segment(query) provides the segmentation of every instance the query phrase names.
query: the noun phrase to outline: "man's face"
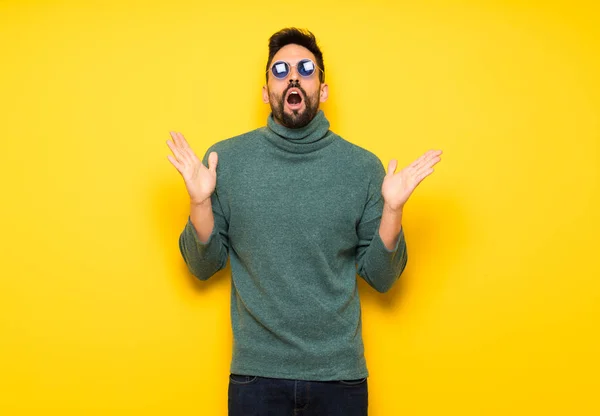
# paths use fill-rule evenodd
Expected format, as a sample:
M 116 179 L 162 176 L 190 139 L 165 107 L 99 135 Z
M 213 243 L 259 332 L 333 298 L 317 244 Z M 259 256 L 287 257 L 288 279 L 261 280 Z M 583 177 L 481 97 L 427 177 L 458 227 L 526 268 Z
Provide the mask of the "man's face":
M 269 104 L 276 122 L 289 128 L 298 128 L 306 126 L 314 117 L 318 111 L 320 102 L 325 102 L 328 96 L 328 84 L 321 84 L 319 78 L 320 72 L 319 68 L 309 77 L 300 76 L 295 65 L 302 59 L 309 58 L 316 64 L 316 58 L 307 48 L 294 44 L 289 44 L 280 49 L 274 56 L 270 64 L 267 85 L 263 87 L 263 101 Z M 278 60 L 286 61 L 292 66 L 287 77 L 283 79 L 276 78 L 270 70 L 271 65 Z

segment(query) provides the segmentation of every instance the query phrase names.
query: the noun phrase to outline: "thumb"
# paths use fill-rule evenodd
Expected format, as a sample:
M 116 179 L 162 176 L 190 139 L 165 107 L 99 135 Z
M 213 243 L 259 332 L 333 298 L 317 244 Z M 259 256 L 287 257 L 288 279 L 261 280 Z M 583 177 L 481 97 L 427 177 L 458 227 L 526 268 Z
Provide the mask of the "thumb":
M 393 175 L 395 172 L 397 165 L 397 160 L 393 159 L 388 163 L 388 168 L 387 175 Z
M 215 152 L 211 152 L 208 159 L 209 169 L 210 170 L 214 173 L 216 173 L 216 169 L 218 164 L 218 154 Z

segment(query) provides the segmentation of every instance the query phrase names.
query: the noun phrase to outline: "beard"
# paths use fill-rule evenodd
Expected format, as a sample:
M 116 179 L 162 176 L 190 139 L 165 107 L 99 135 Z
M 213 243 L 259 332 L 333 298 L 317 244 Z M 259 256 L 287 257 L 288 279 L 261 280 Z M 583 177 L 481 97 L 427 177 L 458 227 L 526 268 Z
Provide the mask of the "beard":
M 281 124 L 286 127 L 294 129 L 303 127 L 309 124 L 315 116 L 319 110 L 320 88 L 319 88 L 312 97 L 307 94 L 305 90 L 301 88 L 299 84 L 290 84 L 279 97 L 273 93 L 269 92 L 269 98 L 271 110 L 275 119 Z M 299 88 L 304 104 L 304 108 L 300 110 L 294 110 L 290 113 L 284 112 L 286 93 L 292 88 Z

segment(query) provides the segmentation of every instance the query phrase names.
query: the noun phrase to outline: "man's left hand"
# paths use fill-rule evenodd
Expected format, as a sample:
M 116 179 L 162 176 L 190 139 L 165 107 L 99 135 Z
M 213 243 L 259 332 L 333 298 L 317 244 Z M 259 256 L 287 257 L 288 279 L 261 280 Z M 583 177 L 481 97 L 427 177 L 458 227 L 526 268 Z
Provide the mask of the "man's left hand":
M 397 160 L 393 159 L 388 163 L 388 170 L 382 185 L 382 194 L 386 206 L 395 211 L 403 209 L 404 205 L 419 183 L 433 172 L 433 166 L 441 160 L 442 150 L 430 150 L 424 154 L 407 167 L 394 174 L 397 166 Z

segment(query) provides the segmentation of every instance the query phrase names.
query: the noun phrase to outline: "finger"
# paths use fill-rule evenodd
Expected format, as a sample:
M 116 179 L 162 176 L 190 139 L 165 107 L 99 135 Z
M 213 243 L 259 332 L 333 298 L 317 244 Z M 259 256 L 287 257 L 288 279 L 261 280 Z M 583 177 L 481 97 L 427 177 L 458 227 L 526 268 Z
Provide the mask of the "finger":
M 168 159 L 179 172 L 182 173 L 183 167 L 181 163 L 176 160 L 173 156 L 169 155 L 167 155 L 167 157 Z
M 392 175 L 394 174 L 397 167 L 397 160 L 393 159 L 388 163 L 388 166 L 387 175 Z
M 432 150 L 428 150 L 417 159 L 410 165 L 410 167 L 414 167 L 418 165 L 429 157 L 434 152 L 436 151 Z
M 176 132 L 176 134 L 180 142 L 181 146 L 187 149 L 191 149 L 191 148 L 181 132 Z
M 166 143 L 169 148 L 173 153 L 175 156 L 179 156 L 181 154 L 181 150 L 174 140 L 167 140 Z
M 430 168 L 422 172 L 415 177 L 415 186 L 416 186 L 421 183 L 424 179 L 432 173 L 434 172 L 434 168 Z
M 171 131 L 170 134 L 172 138 L 172 142 L 179 148 L 184 147 L 180 145 L 179 138 L 176 131 Z
M 441 155 L 441 150 L 429 150 L 414 163 L 414 168 L 419 169 L 424 166 L 428 164 L 431 159 L 438 157 Z
M 438 163 L 442 159 L 438 156 L 433 157 L 433 158 L 423 162 L 423 164 L 418 168 L 418 172 L 419 171 L 425 170 L 432 167 Z
M 185 139 L 182 133 L 178 132 L 174 132 L 179 148 L 188 161 L 192 163 L 196 163 L 199 161 L 196 155 L 193 150 Z
M 166 143 L 171 150 L 178 161 L 182 162 L 186 162 L 188 158 L 184 155 L 182 151 L 176 144 L 169 140 L 168 139 Z
M 214 152 L 214 151 L 210 153 L 208 158 L 209 170 L 210 170 L 214 173 L 216 173 L 216 170 L 218 162 L 218 156 L 217 152 Z
M 426 154 L 424 154 L 410 164 L 409 167 L 413 168 L 420 164 L 420 163 L 426 156 Z
M 437 163 L 436 159 L 433 159 L 433 160 L 429 162 L 425 165 L 417 169 L 412 173 L 412 177 L 413 177 L 415 181 L 420 182 L 423 178 L 427 176 L 433 172 L 433 166 Z
M 186 155 L 187 157 L 187 149 L 180 137 L 180 133 L 176 132 L 171 132 L 171 135 L 173 139 L 173 142 L 179 151 L 181 156 L 185 157 Z

